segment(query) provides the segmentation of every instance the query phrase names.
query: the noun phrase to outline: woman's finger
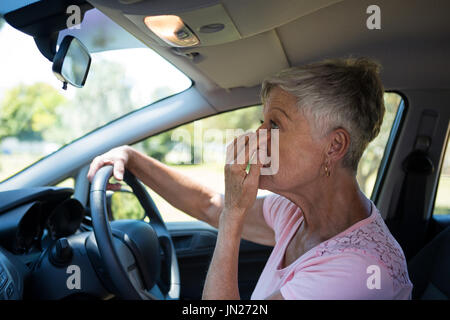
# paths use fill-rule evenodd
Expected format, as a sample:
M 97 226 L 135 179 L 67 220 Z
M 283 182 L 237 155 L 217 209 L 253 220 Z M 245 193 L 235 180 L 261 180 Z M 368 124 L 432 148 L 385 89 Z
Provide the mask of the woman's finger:
M 115 161 L 114 164 L 113 172 L 114 176 L 117 180 L 122 181 L 123 179 L 125 168 L 124 162 L 122 161 Z
M 243 149 L 237 157 L 235 161 L 236 163 L 241 164 L 246 168 L 249 163 L 252 164 L 256 164 L 261 162 L 258 155 L 258 150 L 263 149 L 265 150 L 267 144 L 266 140 L 260 140 L 260 143 L 257 142 L 257 135 L 255 134 L 251 136 L 250 136 L 245 148 Z
M 107 190 L 116 191 L 117 191 L 121 190 L 122 186 L 120 183 L 108 183 L 107 186 Z
M 92 182 L 92 180 L 94 177 L 97 171 L 102 167 L 106 165 L 112 165 L 114 164 L 113 161 L 100 158 L 96 157 L 98 158 L 95 158 L 93 162 L 92 162 L 88 173 L 87 176 L 90 182 Z
M 94 176 L 97 171 L 102 165 L 102 159 L 98 157 L 96 157 L 91 163 L 87 176 L 88 179 L 91 183 Z
M 246 177 L 245 180 L 245 184 L 249 187 L 257 188 L 258 186 L 260 174 L 262 165 L 259 163 L 257 164 L 251 164 L 250 167 L 249 172 Z
M 261 134 L 261 132 L 254 132 L 242 135 L 234 139 L 232 143 L 229 144 L 227 148 L 226 163 L 234 165 L 240 165 L 241 169 L 245 170 L 248 164 L 263 164 L 267 161 L 264 156 L 264 152 L 267 152 L 267 143 L 269 138 L 267 134 Z

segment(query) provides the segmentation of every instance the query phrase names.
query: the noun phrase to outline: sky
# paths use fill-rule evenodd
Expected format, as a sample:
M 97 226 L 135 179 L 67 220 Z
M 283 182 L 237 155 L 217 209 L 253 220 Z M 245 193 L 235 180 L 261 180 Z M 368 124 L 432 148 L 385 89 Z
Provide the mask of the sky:
M 60 83 L 53 74 L 51 70 L 52 64 L 39 51 L 32 37 L 18 31 L 5 23 L 0 31 L 0 91 L 11 87 L 20 82 L 30 84 L 39 81 L 44 81 L 56 87 L 60 87 Z
M 2 0 L 2 2 L 0 6 L 0 13 L 3 14 L 14 10 L 35 2 L 40 1 L 38 0 L 12 0 L 6 1 L 8 0 Z
M 20 83 L 31 84 L 40 81 L 44 82 L 58 89 L 60 93 L 68 97 L 73 96 L 75 90 L 83 90 L 69 86 L 67 91 L 62 90 L 62 83 L 55 76 L 52 71 L 52 64 L 39 51 L 32 37 L 19 31 L 4 23 L 3 27 L 0 31 L 0 101 L 3 97 L 4 91 Z M 137 48 L 135 49 L 128 49 L 109 51 L 102 53 L 95 53 L 91 56 L 93 65 L 98 58 L 103 58 L 116 61 L 122 64 L 125 68 L 127 72 L 127 77 L 130 77 L 134 86 L 134 96 L 143 96 L 150 88 L 167 85 L 180 89 L 180 91 L 190 86 L 190 80 L 173 66 L 153 51 L 147 48 Z

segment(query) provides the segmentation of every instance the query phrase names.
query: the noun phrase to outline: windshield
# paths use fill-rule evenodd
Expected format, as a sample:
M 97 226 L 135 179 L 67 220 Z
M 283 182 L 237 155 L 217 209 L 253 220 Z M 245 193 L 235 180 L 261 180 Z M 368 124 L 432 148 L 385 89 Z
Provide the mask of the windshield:
M 53 75 L 51 63 L 38 51 L 33 38 L 13 28 L 4 22 L 0 22 L 0 64 L 1 68 L 0 85 L 0 182 L 43 157 L 55 151 L 64 145 L 107 123 L 132 111 L 166 97 L 180 92 L 191 86 L 191 80 L 152 50 L 146 47 L 139 41 L 97 10 L 88 11 L 79 29 L 67 30 L 60 33 L 59 42 L 65 34 L 72 34 L 79 38 L 90 50 L 92 58 L 91 68 L 84 87 L 80 89 L 69 86 L 67 90 L 62 90 L 62 83 Z

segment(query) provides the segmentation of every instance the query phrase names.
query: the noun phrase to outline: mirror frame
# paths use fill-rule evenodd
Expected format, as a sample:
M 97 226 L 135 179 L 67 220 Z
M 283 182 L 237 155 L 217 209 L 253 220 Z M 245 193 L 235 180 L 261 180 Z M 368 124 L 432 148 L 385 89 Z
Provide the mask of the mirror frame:
M 52 70 L 58 79 L 64 83 L 64 87 L 68 83 L 75 87 L 82 88 L 86 82 L 87 76 L 89 72 L 92 59 L 86 46 L 79 40 L 73 36 L 67 34 L 60 43 L 59 48 L 54 57 L 53 61 Z M 85 74 L 83 79 L 81 85 L 75 84 L 67 80 L 62 74 L 62 67 L 70 45 L 75 38 L 83 49 L 88 53 L 89 59 Z

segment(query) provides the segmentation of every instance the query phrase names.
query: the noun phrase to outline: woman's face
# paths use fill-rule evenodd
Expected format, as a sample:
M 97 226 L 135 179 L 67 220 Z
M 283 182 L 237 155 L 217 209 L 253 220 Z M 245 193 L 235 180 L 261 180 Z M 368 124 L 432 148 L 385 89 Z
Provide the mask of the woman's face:
M 268 144 L 268 153 L 272 158 L 274 153 L 278 151 L 279 163 L 278 171 L 274 174 L 270 175 L 261 175 L 259 187 L 277 193 L 285 191 L 295 190 L 315 180 L 323 174 L 323 165 L 325 160 L 327 141 L 326 137 L 320 137 L 312 124 L 299 110 L 297 106 L 297 99 L 289 93 L 277 87 L 271 90 L 263 111 L 264 117 L 264 121 L 259 129 L 278 129 L 279 135 L 279 141 L 278 146 L 271 146 L 270 141 Z

